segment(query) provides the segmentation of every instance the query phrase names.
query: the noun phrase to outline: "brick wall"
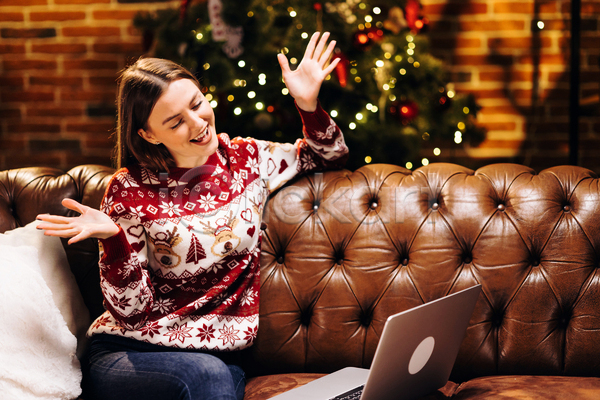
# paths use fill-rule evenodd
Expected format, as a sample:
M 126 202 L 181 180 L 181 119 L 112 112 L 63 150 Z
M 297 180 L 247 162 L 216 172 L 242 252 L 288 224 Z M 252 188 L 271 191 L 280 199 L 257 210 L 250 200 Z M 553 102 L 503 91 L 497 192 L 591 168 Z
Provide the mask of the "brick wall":
M 141 39 L 131 22 L 136 12 L 180 3 L 176 1 L 136 4 L 129 0 L 0 0 L 0 169 L 34 165 L 43 165 L 66 168 L 83 163 L 96 163 L 109 165 L 112 146 L 110 136 L 115 124 L 116 76 L 129 60 L 139 57 L 142 53 Z
M 464 160 L 464 164 L 478 165 L 498 161 L 506 161 L 522 163 L 538 169 L 568 163 L 570 31 L 570 1 L 550 0 L 422 0 L 425 15 L 429 17 L 432 52 L 450 67 L 458 91 L 473 92 L 482 108 L 478 121 L 488 129 L 487 139 L 480 147 L 445 152 L 454 156 L 444 161 Z M 587 115 L 580 118 L 580 165 L 600 172 L 600 108 L 599 104 L 600 86 L 600 0 L 582 0 L 581 47 L 581 88 L 582 112 Z M 538 25 L 539 20 L 544 23 L 542 30 Z
M 141 36 L 130 24 L 136 11 L 177 6 L 181 1 L 99 0 L 0 0 L 0 169 L 37 165 L 45 165 L 65 168 L 84 163 L 109 164 L 112 145 L 110 134 L 114 128 L 116 80 L 119 70 L 142 53 Z M 451 71 L 457 90 L 474 93 L 483 107 L 478 121 L 489 129 L 486 141 L 476 149 L 447 144 L 437 158 L 430 150 L 440 144 L 427 144 L 422 155 L 433 161 L 458 162 L 472 167 L 498 161 L 520 162 L 538 168 L 568 163 L 569 23 L 570 1 L 557 0 L 422 0 L 424 14 L 430 19 L 429 32 L 433 53 L 444 60 Z M 600 118 L 597 98 L 600 92 L 600 0 L 582 0 L 582 55 L 581 60 L 582 98 L 592 104 L 583 110 L 590 115 L 581 118 L 581 164 L 600 173 L 600 157 L 595 156 L 600 147 Z M 537 28 L 537 21 L 544 21 L 544 29 Z

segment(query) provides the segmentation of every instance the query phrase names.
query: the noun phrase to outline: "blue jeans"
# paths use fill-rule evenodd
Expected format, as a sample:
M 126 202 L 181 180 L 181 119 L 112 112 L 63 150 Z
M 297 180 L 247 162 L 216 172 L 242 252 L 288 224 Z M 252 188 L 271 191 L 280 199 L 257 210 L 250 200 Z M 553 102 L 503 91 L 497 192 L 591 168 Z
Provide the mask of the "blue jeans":
M 224 354 L 176 349 L 142 342 L 122 337 L 104 334 L 92 336 L 88 354 L 89 362 L 83 388 L 103 400 L 117 399 L 170 400 L 243 400 L 246 378 L 243 371 L 235 362 L 236 352 Z

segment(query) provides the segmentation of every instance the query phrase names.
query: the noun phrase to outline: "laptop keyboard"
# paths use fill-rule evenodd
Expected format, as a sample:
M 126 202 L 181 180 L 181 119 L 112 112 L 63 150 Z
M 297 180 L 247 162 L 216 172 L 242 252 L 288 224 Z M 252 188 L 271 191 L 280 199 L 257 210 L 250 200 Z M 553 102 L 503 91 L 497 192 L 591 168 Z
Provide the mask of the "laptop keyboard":
M 363 391 L 364 385 L 357 387 L 349 391 L 332 398 L 329 400 L 359 400 L 361 396 Z

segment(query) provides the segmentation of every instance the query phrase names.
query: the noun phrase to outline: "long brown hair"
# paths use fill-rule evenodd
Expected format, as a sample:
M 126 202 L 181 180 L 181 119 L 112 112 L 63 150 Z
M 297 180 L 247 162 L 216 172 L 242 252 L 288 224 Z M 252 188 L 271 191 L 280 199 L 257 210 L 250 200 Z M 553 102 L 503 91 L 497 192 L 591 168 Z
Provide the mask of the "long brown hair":
M 175 166 L 175 161 L 166 147 L 162 144 L 154 145 L 149 143 L 138 134 L 139 129 L 147 129 L 148 119 L 157 101 L 167 88 L 171 82 L 181 79 L 190 79 L 199 87 L 201 86 L 195 76 L 183 67 L 169 60 L 154 58 L 141 58 L 132 65 L 124 70 L 120 76 L 117 102 L 118 116 L 114 157 L 115 167 L 120 168 L 136 163 L 155 171 L 166 171 Z

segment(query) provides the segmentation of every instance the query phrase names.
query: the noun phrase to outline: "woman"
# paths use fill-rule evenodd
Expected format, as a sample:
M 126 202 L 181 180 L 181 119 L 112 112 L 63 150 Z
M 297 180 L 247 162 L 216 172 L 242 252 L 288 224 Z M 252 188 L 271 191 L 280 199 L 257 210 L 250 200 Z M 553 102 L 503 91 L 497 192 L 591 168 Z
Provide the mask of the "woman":
M 283 145 L 252 139 L 230 138 L 225 134 L 217 135 L 213 110 L 192 74 L 172 62 L 158 59 L 140 59 L 122 74 L 119 86 L 117 155 L 121 166 L 109 183 L 99 212 L 66 198 L 63 205 L 82 214 L 73 218 L 45 215 L 37 216 L 43 222 L 38 225 L 47 235 L 69 237 L 72 243 L 91 237 L 99 238 L 101 286 L 107 311 L 93 323 L 88 332 L 91 337 L 89 379 L 91 389 L 100 399 L 243 399 L 245 383 L 244 373 L 237 364 L 236 351 L 252 345 L 258 330 L 259 265 L 262 209 L 268 195 L 299 173 L 341 165 L 347 154 L 343 137 L 337 126 L 319 105 L 317 95 L 324 79 L 336 66 L 338 59 L 327 65 L 335 44 L 333 40 L 327 46 L 328 34 L 315 33 L 296 71 L 291 71 L 285 55 L 278 54 L 284 80 L 302 117 L 305 137 L 294 144 Z

